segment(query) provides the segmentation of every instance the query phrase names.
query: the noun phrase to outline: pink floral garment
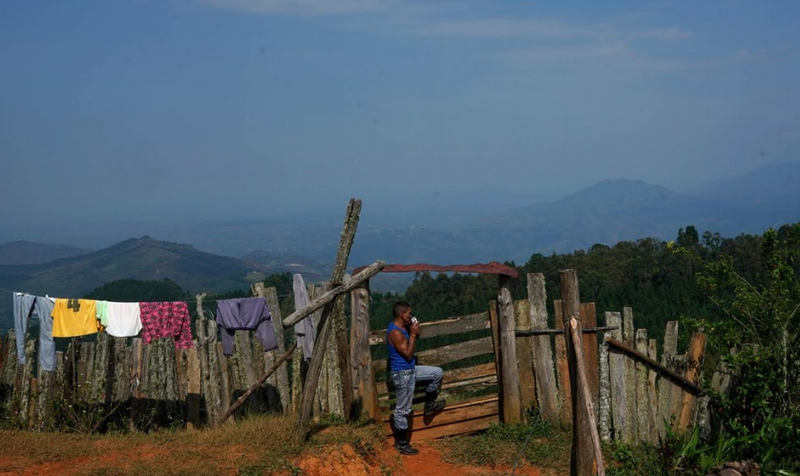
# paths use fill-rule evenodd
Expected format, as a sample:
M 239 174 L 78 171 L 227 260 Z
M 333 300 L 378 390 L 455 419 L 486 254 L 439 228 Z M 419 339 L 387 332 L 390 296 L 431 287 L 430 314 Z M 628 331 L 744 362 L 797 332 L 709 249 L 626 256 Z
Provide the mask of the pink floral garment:
M 142 338 L 146 345 L 157 339 L 169 337 L 174 338 L 176 348 L 183 348 L 187 349 L 193 347 L 188 306 L 185 302 L 139 302 L 142 326 Z

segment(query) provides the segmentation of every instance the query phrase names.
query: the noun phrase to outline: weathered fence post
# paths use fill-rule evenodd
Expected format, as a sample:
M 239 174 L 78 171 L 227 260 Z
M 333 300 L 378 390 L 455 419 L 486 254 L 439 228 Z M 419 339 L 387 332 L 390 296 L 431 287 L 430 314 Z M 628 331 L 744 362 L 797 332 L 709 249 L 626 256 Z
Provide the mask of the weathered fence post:
M 364 413 L 371 419 L 378 422 L 381 418 L 378 401 L 376 384 L 372 367 L 372 362 L 369 341 L 370 324 L 369 303 L 369 281 L 365 281 L 361 287 L 351 291 L 351 356 L 350 360 L 352 368 L 352 387 L 354 391 L 353 408 L 350 414 L 352 418 Z
M 595 422 L 595 415 L 592 400 L 592 392 L 588 382 L 587 373 L 585 362 L 586 361 L 581 343 L 582 336 L 580 331 L 581 327 L 578 320 L 573 315 L 570 319 L 569 332 L 568 338 L 571 338 L 571 347 L 575 352 L 575 368 L 577 372 L 576 378 L 572 380 L 576 382 L 579 391 L 576 395 L 582 404 L 581 409 L 585 414 L 588 428 L 582 428 L 581 431 L 589 430 L 595 462 L 597 468 L 598 476 L 605 476 L 603 458 L 600 440 Z
M 539 398 L 539 406 L 542 419 L 554 424 L 558 419 L 557 400 L 550 337 L 549 335 L 538 335 L 533 337 L 533 345 L 534 363 L 536 375 L 535 379 Z M 528 286 L 528 297 L 530 304 L 532 330 L 542 330 L 548 328 L 546 304 L 546 298 L 545 279 L 543 273 L 527 274 Z
M 695 332 L 692 337 L 687 357 L 687 368 L 685 374 L 685 379 L 693 383 L 696 383 L 698 376 L 702 358 L 705 349 L 706 339 L 706 335 L 701 332 Z M 695 395 L 684 390 L 682 397 L 682 407 L 679 419 L 679 429 L 687 429 L 691 422 L 696 400 Z
M 573 408 L 571 383 L 569 375 L 569 363 L 568 353 L 565 336 L 562 332 L 554 336 L 557 376 L 558 376 L 559 398 L 558 400 L 560 407 L 559 417 L 562 425 L 570 424 L 573 419 Z M 563 302 L 560 298 L 553 301 L 554 309 L 555 327 L 563 331 L 564 329 L 564 321 Z
M 507 424 L 519 424 L 523 419 L 520 394 L 520 385 L 517 367 L 517 360 L 515 338 L 514 307 L 510 287 L 512 278 L 504 275 L 500 275 L 500 288 L 498 298 L 500 332 L 501 368 L 502 374 L 502 408 L 503 422 Z
M 661 377 L 659 380 L 659 395 L 657 425 L 658 434 L 659 438 L 663 438 L 666 433 L 667 426 L 671 424 L 670 420 L 672 413 L 671 395 L 673 386 L 671 382 Z M 674 370 L 674 362 L 677 349 L 678 321 L 669 321 L 666 325 L 661 361 L 662 365 L 666 367 Z
M 646 365 L 640 362 L 635 362 L 635 379 L 637 410 L 637 437 L 640 442 L 651 442 L 650 434 L 651 430 L 650 423 L 651 401 L 650 403 L 648 384 L 649 370 Z M 636 350 L 643 354 L 647 354 L 647 329 L 638 329 L 635 334 L 635 340 Z
M 298 426 L 294 435 L 296 440 L 300 441 L 304 440 L 308 431 L 309 422 L 312 412 L 312 408 L 323 360 L 325 353 L 324 345 L 315 345 L 306 380 L 302 397 L 298 422 Z M 336 259 L 331 277 L 331 286 L 335 287 L 340 284 L 344 276 L 350 252 L 355 236 L 361 208 L 361 200 L 351 199 L 348 206 Z M 324 308 L 318 331 L 317 340 L 322 343 L 327 342 L 331 329 L 330 315 L 333 310 L 334 305 L 328 304 Z
M 521 401 L 523 415 L 527 415 L 530 410 L 537 407 L 536 398 L 536 394 L 535 375 L 533 365 L 533 336 L 525 335 L 527 336 L 519 336 L 515 339 Z M 528 300 L 514 301 L 514 310 L 516 326 L 516 330 L 529 331 L 532 329 L 530 312 L 530 304 Z
M 587 374 L 587 380 L 591 394 L 592 401 L 595 407 L 597 407 L 599 391 L 599 373 L 598 350 L 598 332 L 582 333 L 584 355 L 585 359 Z M 597 326 L 596 311 L 596 306 L 594 302 L 580 303 L 581 321 L 581 327 L 585 329 L 588 328 L 593 328 Z
M 628 418 L 627 407 L 628 407 L 625 374 L 625 357 L 618 349 L 609 349 L 609 368 L 611 399 L 611 413 L 614 431 L 614 439 L 628 443 L 632 443 L 632 433 Z M 622 320 L 619 312 L 606 312 L 606 326 L 618 328 L 607 332 L 606 337 L 622 341 Z
M 632 359 L 625 358 L 625 386 L 627 394 L 627 421 L 631 430 L 631 442 L 637 441 L 638 433 L 638 420 L 636 388 L 636 364 Z M 635 329 L 633 321 L 633 312 L 631 307 L 623 307 L 623 324 L 622 328 L 624 343 L 635 349 Z
M 603 341 L 599 346 L 599 365 L 600 379 L 599 384 L 598 429 L 600 437 L 603 441 L 609 441 L 611 437 L 610 412 L 611 406 L 611 384 L 609 372 L 609 358 L 608 345 Z
M 284 330 L 282 322 L 282 316 L 276 288 L 270 287 L 265 289 L 265 297 L 270 308 L 272 316 L 272 324 L 278 340 L 278 347 L 275 351 L 275 354 L 282 355 L 286 353 L 286 346 L 284 336 Z M 271 380 L 278 390 L 281 411 L 285 414 L 289 412 L 290 408 L 290 392 L 287 366 L 279 366 L 276 370 Z
M 586 410 L 579 405 L 580 400 L 577 361 L 580 356 L 577 346 L 582 348 L 582 327 L 580 323 L 580 301 L 577 271 L 573 270 L 565 270 L 560 272 L 560 279 L 563 308 L 566 350 L 568 361 L 571 393 L 573 422 L 570 471 L 572 476 L 591 476 L 593 467 L 594 453 L 592 444 L 590 426 L 594 424 Z M 576 318 L 575 327 L 576 339 L 571 339 L 569 335 L 571 324 L 569 320 L 572 316 Z M 589 402 L 589 395 L 584 398 Z M 601 461 L 597 467 L 603 466 Z

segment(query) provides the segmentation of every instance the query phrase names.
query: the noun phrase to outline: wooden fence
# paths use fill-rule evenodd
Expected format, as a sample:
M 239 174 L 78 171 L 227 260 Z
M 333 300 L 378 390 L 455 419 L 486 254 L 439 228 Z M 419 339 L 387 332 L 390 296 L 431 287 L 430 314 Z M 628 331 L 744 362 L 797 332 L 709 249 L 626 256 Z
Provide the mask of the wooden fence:
M 276 290 L 261 287 L 254 288 L 254 293 L 266 297 L 273 316 L 272 322 L 279 338 L 279 349 L 266 353 L 253 331 L 236 331 L 233 355 L 224 357 L 217 324 L 208 310 L 199 312 L 193 321 L 194 349 L 176 349 L 170 339 L 161 339 L 144 346 L 141 338 L 115 338 L 105 333 L 70 340 L 66 351 L 56 352 L 55 372 L 37 371 L 36 340 L 32 336 L 26 342 L 26 365 L 18 364 L 16 353 L 16 335 L 12 329 L 0 345 L 0 413 L 6 425 L 32 429 L 46 429 L 67 426 L 81 431 L 98 430 L 103 425 L 114 424 L 146 430 L 156 427 L 214 425 L 235 399 L 244 393 L 283 353 L 286 346 Z M 283 364 L 237 412 L 235 416 L 256 412 L 295 412 L 299 399 L 300 379 L 290 377 L 302 375 L 305 367 L 300 348 L 293 353 L 292 373 Z M 341 378 L 337 376 L 338 362 L 334 356 L 324 360 L 324 370 L 314 404 L 314 414 L 341 413 Z M 343 311 L 340 307 L 334 318 L 342 325 Z M 203 296 L 198 296 L 198 309 L 203 309 Z M 320 310 L 312 316 L 319 320 Z M 310 291 L 314 295 L 316 290 L 312 284 Z
M 665 342 L 659 364 L 655 339 L 648 339 L 646 329 L 635 329 L 632 309 L 627 307 L 621 312 L 605 312 L 603 324 L 598 326 L 595 303 L 580 303 L 580 317 L 583 329 L 583 353 L 587 370 L 587 379 L 601 437 L 607 440 L 613 438 L 628 442 L 645 441 L 654 443 L 663 436 L 667 424 L 676 430 L 685 429 L 698 422 L 705 424 L 703 391 L 697 384 L 705 346 L 705 334 L 695 333 L 686 354 L 679 354 L 677 350 L 678 322 L 667 322 Z M 492 302 L 486 312 L 422 323 L 420 342 L 442 336 L 461 334 L 457 343 L 436 347 L 425 347 L 417 353 L 419 364 L 445 366 L 442 392 L 450 401 L 461 402 L 439 420 L 415 417 L 416 433 L 423 429 L 420 439 L 456 434 L 486 427 L 494 421 L 507 421 L 500 409 L 508 384 L 501 386 L 504 344 L 498 333 L 497 302 Z M 528 299 L 513 302 L 515 359 L 518 384 L 515 388 L 524 417 L 533 411 L 539 413 L 542 419 L 560 425 L 571 425 L 573 421 L 570 382 L 564 328 L 563 304 L 560 299 L 553 302 L 555 328 L 548 328 L 544 275 L 528 274 Z M 380 378 L 385 372 L 385 329 L 369 333 L 369 355 L 363 351 L 367 343 L 354 344 L 354 360 L 371 361 L 375 395 L 373 417 L 384 420 L 387 433 L 393 395 L 391 384 Z M 486 389 L 500 390 L 500 396 L 487 395 Z M 493 331 L 476 335 L 476 331 L 489 329 Z M 474 363 L 483 356 L 490 359 Z M 479 397 L 469 398 L 477 393 L 484 393 Z M 479 409 L 471 408 L 477 402 Z
M 73 339 L 65 352 L 58 352 L 56 372 L 36 372 L 35 340 L 26 341 L 27 365 L 17 364 L 14 331 L 0 345 L 0 412 L 9 424 L 31 429 L 49 429 L 61 411 L 77 408 L 81 413 L 66 416 L 74 426 L 118 424 L 143 429 L 175 425 L 212 425 L 283 353 L 289 342 L 279 338 L 280 349 L 266 353 L 251 332 L 236 332 L 233 356 L 223 356 L 217 326 L 206 311 L 194 319 L 195 349 L 177 350 L 167 339 L 144 346 L 139 338 L 115 338 L 101 332 L 94 340 Z M 537 411 L 544 420 L 563 425 L 572 424 L 571 393 L 563 329 L 563 303 L 554 300 L 555 315 L 548 319 L 543 275 L 528 274 L 527 299 L 512 302 L 503 289 L 485 312 L 422 323 L 421 342 L 457 335 L 457 343 L 422 346 L 417 355 L 420 363 L 445 366 L 443 393 L 453 410 L 426 422 L 413 420 L 418 429 L 427 428 L 432 437 L 474 431 L 496 421 L 516 422 Z M 648 338 L 646 329 L 635 329 L 632 308 L 602 313 L 605 322 L 599 323 L 594 303 L 579 304 L 588 382 L 602 439 L 655 442 L 664 432 L 666 421 L 676 430 L 707 421 L 702 390 L 697 385 L 706 337 L 697 332 L 686 352 L 677 352 L 678 323 L 668 322 L 661 355 L 657 356 L 655 340 Z M 339 363 L 344 350 L 334 337 L 324 344 L 326 355 L 314 404 L 314 414 L 349 415 L 341 390 L 351 382 L 354 416 L 364 412 L 378 420 L 389 418 L 392 388 L 385 380 L 385 330 L 369 332 L 369 288 L 366 284 L 351 291 L 350 376 L 342 378 Z M 300 349 L 295 350 L 289 365 L 282 365 L 234 415 L 256 412 L 297 412 L 306 365 Z M 267 297 L 278 336 L 285 336 L 275 289 L 254 289 L 255 294 Z M 338 333 L 344 333 L 344 306 L 338 305 L 332 317 Z M 202 296 L 198 296 L 198 309 L 203 309 Z M 723 374 L 714 379 L 724 385 Z M 311 286 L 311 298 L 319 293 Z

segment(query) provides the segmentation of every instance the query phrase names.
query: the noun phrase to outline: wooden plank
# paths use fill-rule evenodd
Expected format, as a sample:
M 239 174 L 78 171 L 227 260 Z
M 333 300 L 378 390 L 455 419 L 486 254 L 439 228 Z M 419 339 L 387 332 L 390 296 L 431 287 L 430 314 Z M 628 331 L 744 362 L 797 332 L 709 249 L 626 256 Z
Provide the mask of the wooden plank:
M 611 438 L 611 384 L 609 372 L 609 359 L 608 346 L 603 342 L 599 347 L 599 371 L 600 373 L 598 411 L 598 429 L 601 440 L 608 442 Z
M 685 375 L 686 381 L 695 382 L 699 379 L 699 369 L 702 362 L 706 341 L 706 334 L 699 332 L 695 332 L 692 337 L 687 355 L 687 365 Z M 684 391 L 682 397 L 682 408 L 679 421 L 679 428 L 684 429 L 689 427 L 692 421 L 693 414 L 696 401 L 695 394 Z
M 164 339 L 164 351 L 163 355 L 164 361 L 164 367 L 166 372 L 165 379 L 165 394 L 167 402 L 167 414 L 168 418 L 178 418 L 182 417 L 182 411 L 180 407 L 179 401 L 183 401 L 183 395 L 180 395 L 177 377 L 177 361 L 175 357 L 175 349 L 174 342 L 170 339 Z
M 658 408 L 657 427 L 659 438 L 663 439 L 666 435 L 666 425 L 670 424 L 672 415 L 671 406 L 671 392 L 672 382 L 662 377 L 658 381 Z M 663 349 L 662 348 L 661 364 L 666 368 L 672 369 L 673 363 L 677 350 L 678 321 L 669 321 L 666 325 Z
M 636 381 L 635 362 L 628 358 L 625 358 L 625 374 L 627 397 L 627 420 L 631 427 L 631 436 L 634 442 L 638 440 L 638 417 L 636 391 Z M 624 343 L 631 348 L 635 348 L 635 330 L 633 322 L 633 315 L 632 308 L 628 307 L 623 307 L 623 335 Z
M 87 382 L 91 382 L 90 394 L 88 396 L 88 401 L 95 403 L 104 403 L 109 401 L 112 395 L 112 388 L 113 382 L 108 381 L 112 340 L 114 338 L 105 332 L 99 332 L 96 337 L 96 343 L 94 349 L 94 359 L 91 371 L 91 377 L 87 378 Z
M 536 390 L 533 363 L 533 336 L 521 337 L 517 336 L 515 340 L 521 402 L 523 415 L 528 415 L 530 411 L 538 406 L 536 402 Z M 514 301 L 514 309 L 516 329 L 531 330 L 530 302 L 526 300 Z
M 556 382 L 551 349 L 551 338 L 547 335 L 535 336 L 532 343 L 534 359 L 535 378 L 541 416 L 544 421 L 555 423 L 558 419 Z M 528 281 L 528 297 L 530 304 L 532 329 L 546 329 L 548 325 L 547 320 L 545 280 L 543 273 L 531 273 L 527 275 Z
M 205 314 L 203 310 L 203 300 L 206 294 L 196 294 L 196 308 L 197 318 L 195 322 L 195 331 L 197 335 L 197 352 L 199 364 L 200 378 L 200 410 L 201 420 L 204 415 L 206 422 L 213 422 L 213 408 L 209 401 L 210 393 L 210 382 L 211 376 L 209 370 L 208 340 L 207 335 Z
M 427 350 L 416 353 L 418 365 L 424 365 L 441 366 L 453 362 L 472 357 L 493 353 L 492 340 L 490 336 Z M 373 372 L 386 372 L 386 359 L 372 362 Z
M 488 429 L 492 424 L 497 424 L 499 420 L 497 415 L 488 415 L 479 418 L 463 421 L 446 426 L 440 426 L 415 430 L 411 434 L 411 440 L 414 442 L 426 441 L 444 437 L 449 437 L 477 432 Z
M 502 383 L 501 362 L 500 344 L 499 329 L 500 329 L 498 315 L 497 304 L 497 300 L 491 300 L 489 304 L 489 315 L 492 334 L 492 344 L 495 370 L 499 384 Z
M 648 391 L 650 402 L 648 410 L 649 425 L 651 430 L 650 437 L 650 442 L 654 445 L 658 443 L 658 423 L 657 419 L 658 413 L 658 402 L 657 381 L 658 373 L 651 368 L 648 373 Z M 655 339 L 649 339 L 648 344 L 648 350 L 647 354 L 653 361 L 657 361 L 657 344 Z
M 499 280 L 500 288 L 498 295 L 498 312 L 500 335 L 501 367 L 501 401 L 502 421 L 506 424 L 520 424 L 523 420 L 520 392 L 520 380 L 517 363 L 515 328 L 515 319 L 514 304 L 510 289 L 512 278 L 500 274 Z
M 365 415 L 375 421 L 380 419 L 380 408 L 378 404 L 378 393 L 374 374 L 372 370 L 372 361 L 370 349 L 370 341 L 369 322 L 370 318 L 369 307 L 370 300 L 369 291 L 369 283 L 365 281 L 364 286 L 351 291 L 351 330 L 350 359 L 353 394 L 353 407 L 350 414 L 356 416 Z
M 31 377 L 29 381 L 30 391 L 30 395 L 28 411 L 28 418 L 27 427 L 29 431 L 33 430 L 35 426 L 36 422 L 37 409 L 38 395 L 38 381 L 36 377 Z
M 224 354 L 221 342 L 216 342 L 217 361 L 219 365 L 220 385 L 219 415 L 221 415 L 224 410 L 230 407 L 231 396 L 230 375 L 230 371 L 227 357 Z M 230 415 L 232 416 L 224 421 L 227 423 L 233 423 L 235 420 L 235 415 Z
M 278 342 L 278 348 L 274 351 L 273 355 L 284 355 L 286 352 L 286 346 L 282 322 L 282 316 L 277 291 L 275 287 L 269 287 L 265 289 L 265 296 L 271 312 L 273 328 L 276 334 Z M 281 365 L 267 381 L 269 384 L 273 385 L 278 389 L 279 402 L 270 402 L 276 404 L 284 414 L 288 413 L 291 407 L 290 400 L 290 389 L 288 369 L 288 365 Z M 265 368 L 267 363 L 265 360 Z
M 200 423 L 200 408 L 201 386 L 201 376 L 199 359 L 197 341 L 194 347 L 187 350 L 187 394 L 186 398 L 187 412 L 187 428 L 190 429 L 198 428 Z
M 489 312 L 474 314 L 447 318 L 442 320 L 420 322 L 420 339 L 429 338 L 439 336 L 457 334 L 491 328 Z M 385 344 L 386 329 L 369 332 L 369 342 L 370 346 Z
M 249 331 L 238 331 L 235 333 L 233 353 L 229 358 L 229 363 L 232 373 L 231 388 L 234 398 L 237 398 L 245 392 L 255 380 L 252 364 L 253 360 L 253 348 Z M 257 408 L 262 408 L 264 403 L 263 399 L 261 395 L 254 395 L 242 409 L 242 413 L 248 413 Z
M 672 380 L 670 388 L 670 412 L 671 418 L 670 423 L 673 430 L 679 430 L 679 422 L 682 409 L 683 400 L 682 396 L 683 388 L 676 380 Z M 676 354 L 672 359 L 670 368 L 677 376 L 680 372 L 681 377 L 685 370 L 686 355 L 680 354 Z
M 451 435 L 446 430 L 453 429 L 453 425 L 463 422 L 486 417 L 493 417 L 495 422 L 499 422 L 499 397 L 490 397 L 456 403 L 447 407 L 433 417 L 427 417 L 421 412 L 415 411 L 409 419 L 409 427 L 413 429 L 411 433 L 419 436 L 425 429 L 440 428 L 446 432 L 438 434 L 444 436 Z M 385 434 L 392 435 L 390 424 L 393 416 L 389 415 L 383 418 Z
M 140 387 L 142 371 L 143 347 L 141 338 L 133 338 L 130 363 L 131 387 L 131 403 L 129 425 L 129 431 L 136 431 L 136 423 L 140 404 L 139 400 L 141 396 Z
M 130 398 L 131 388 L 130 366 L 129 362 L 130 356 L 130 348 L 126 345 L 127 339 L 120 337 L 116 337 L 112 338 L 113 356 L 111 360 L 111 380 L 113 384 L 113 389 L 111 397 L 111 401 L 118 402 L 125 402 Z
M 625 378 L 625 356 L 618 348 L 609 347 L 609 368 L 611 399 L 611 413 L 613 428 L 614 439 L 628 443 L 632 443 L 632 434 L 630 425 L 628 421 L 627 406 L 627 392 Z M 620 312 L 605 312 L 607 326 L 618 326 L 620 328 L 606 334 L 606 342 L 612 339 L 622 340 L 621 320 Z
M 487 377 L 495 377 L 497 376 L 494 363 L 487 363 L 465 368 L 443 371 L 442 386 L 443 389 L 451 384 L 463 381 L 471 381 L 475 379 L 483 379 Z M 382 397 L 388 394 L 388 382 L 384 381 L 377 384 L 376 388 L 378 395 Z M 493 380 L 497 382 L 496 378 Z
M 345 386 L 349 388 L 344 382 L 349 380 L 349 358 L 345 357 L 346 349 L 340 349 L 340 345 L 347 345 L 347 340 L 344 334 L 344 306 L 343 295 L 333 301 L 333 310 L 331 314 L 332 328 L 328 349 L 328 370 L 327 385 L 329 413 L 347 419 L 349 414 L 349 409 L 345 415 L 345 393 L 347 393 L 347 400 L 348 408 L 351 398 L 350 393 L 343 390 Z M 344 369 L 345 375 L 341 375 Z
M 92 368 L 94 360 L 94 352 L 95 344 L 90 342 L 79 342 L 79 357 L 77 370 L 78 388 L 77 394 L 80 401 L 90 401 L 91 397 L 92 379 Z
M 651 405 L 649 391 L 649 370 L 645 364 L 641 362 L 635 362 L 635 377 L 637 408 L 637 439 L 641 442 L 651 443 L 651 431 L 649 414 Z M 648 351 L 647 345 L 647 329 L 637 329 L 635 336 L 636 350 L 641 354 L 646 355 Z
M 586 328 L 593 328 L 597 327 L 596 310 L 595 302 L 580 303 L 581 320 L 583 347 L 587 373 L 587 379 L 591 394 L 593 404 L 596 409 L 599 397 L 599 371 L 598 348 L 598 340 L 597 333 L 589 333 L 585 332 Z
M 54 396 L 55 376 L 55 372 L 44 371 L 39 367 L 38 386 L 36 424 L 37 429 L 42 429 L 42 423 L 47 421 L 50 417 L 52 413 L 52 404 Z M 57 395 L 61 396 L 61 392 Z
M 294 435 L 295 441 L 304 441 L 308 433 L 316 390 L 322 368 L 322 362 L 325 352 L 324 345 L 328 342 L 332 327 L 330 316 L 334 307 L 329 303 L 324 307 L 318 330 L 317 340 L 323 345 L 315 345 L 303 391 L 298 420 L 298 425 Z M 357 228 L 361 207 L 361 200 L 351 199 L 348 206 L 343 226 L 336 258 L 330 282 L 332 286 L 337 286 L 342 282 Z M 358 286 L 354 284 L 353 288 L 342 291 L 346 292 Z M 284 320 L 284 326 L 288 325 Z M 359 274 L 360 276 L 366 269 Z
M 596 421 L 591 392 L 588 381 L 585 363 L 586 359 L 583 355 L 582 336 L 580 329 L 580 322 L 575 316 L 571 316 L 569 326 L 571 331 L 567 338 L 571 338 L 570 347 L 575 353 L 575 368 L 577 372 L 577 378 L 572 379 L 579 391 L 575 396 L 581 401 L 585 419 L 584 424 L 578 431 L 585 435 L 587 428 L 590 436 L 589 440 L 592 444 L 592 454 L 583 458 L 591 458 L 592 463 L 583 472 L 591 475 L 593 468 L 597 468 L 598 476 L 605 476 L 603 457 L 599 435 L 595 422 Z M 579 448 L 578 452 L 589 452 L 584 448 Z M 575 274 L 575 285 L 577 288 L 577 274 Z M 583 444 L 588 440 L 584 435 Z M 573 442 L 578 445 L 578 440 Z
M 565 339 L 563 335 L 555 335 L 555 347 L 556 365 L 559 387 L 559 412 L 561 425 L 570 425 L 573 417 L 572 412 L 572 405 L 571 388 L 569 380 L 569 375 L 567 353 Z
M 690 392 L 695 393 L 707 393 L 704 389 L 700 387 L 696 384 L 677 374 L 673 371 L 663 366 L 657 362 L 651 359 L 645 354 L 641 353 L 636 350 L 631 348 L 625 344 L 609 337 L 605 341 L 613 347 L 622 351 L 637 361 L 644 363 L 662 373 L 662 375 L 673 380 L 678 385 Z
M 571 389 L 572 411 L 572 433 L 571 474 L 579 476 L 590 476 L 595 462 L 595 453 L 593 449 L 591 436 L 594 423 L 594 417 L 591 410 L 591 399 L 586 395 L 581 396 L 578 361 L 584 359 L 580 352 L 583 348 L 581 326 L 581 311 L 577 270 L 564 270 L 559 273 L 560 288 L 562 297 L 563 327 L 573 330 L 565 335 L 565 344 L 568 363 L 569 380 Z M 602 474 L 602 462 L 598 466 Z
M 27 425 L 29 420 L 31 405 L 35 400 L 34 395 L 32 395 L 32 383 L 35 379 L 33 373 L 33 367 L 35 359 L 35 353 L 36 341 L 32 338 L 27 340 L 25 348 L 26 362 L 24 365 L 18 367 L 19 379 L 19 384 L 16 389 L 14 398 L 19 402 L 19 412 L 18 416 L 20 424 Z
M 222 386 L 223 380 L 228 373 L 223 371 L 221 360 L 222 353 L 219 350 L 220 343 L 218 337 L 218 326 L 213 319 L 204 320 L 206 327 L 208 358 L 208 374 L 210 379 L 205 396 L 206 404 L 208 409 L 208 422 L 215 426 L 216 419 L 211 419 L 219 416 L 227 407 L 223 407 L 223 390 Z
M 555 327 L 562 331 L 562 334 L 555 335 L 555 352 L 556 360 L 555 365 L 558 377 L 559 393 L 559 407 L 560 421 L 562 425 L 572 425 L 572 410 L 571 389 L 570 385 L 566 344 L 565 339 L 563 334 L 563 303 L 561 299 L 557 299 L 553 301 L 554 307 Z
M 2 404 L 7 411 L 11 410 L 13 400 L 11 397 L 13 390 L 14 383 L 18 362 L 16 354 L 16 334 L 14 328 L 8 331 L 5 348 L 5 358 L 3 359 L 2 376 L 2 381 L 0 381 L 0 385 L 2 385 L 7 389 L 6 398 Z

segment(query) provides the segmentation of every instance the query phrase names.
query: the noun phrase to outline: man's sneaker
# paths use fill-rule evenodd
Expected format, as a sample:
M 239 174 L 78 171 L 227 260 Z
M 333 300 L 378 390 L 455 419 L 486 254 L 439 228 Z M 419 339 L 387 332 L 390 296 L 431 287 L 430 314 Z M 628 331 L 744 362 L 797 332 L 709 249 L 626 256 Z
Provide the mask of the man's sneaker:
M 446 406 L 446 402 L 443 398 L 442 400 L 429 401 L 425 403 L 424 408 L 424 415 L 429 416 L 434 414 L 442 410 Z

